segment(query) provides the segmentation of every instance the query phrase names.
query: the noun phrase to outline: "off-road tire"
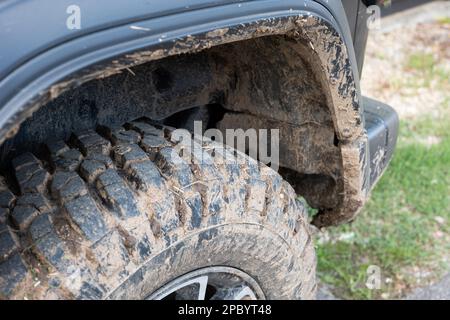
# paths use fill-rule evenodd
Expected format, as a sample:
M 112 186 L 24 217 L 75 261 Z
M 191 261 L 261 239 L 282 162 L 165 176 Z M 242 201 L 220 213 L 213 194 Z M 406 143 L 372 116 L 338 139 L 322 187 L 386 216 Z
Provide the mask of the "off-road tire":
M 120 128 L 104 128 L 75 134 L 67 141 L 51 141 L 39 157 L 27 152 L 12 161 L 13 174 L 7 174 L 0 180 L 0 297 L 7 299 L 99 299 L 110 298 L 143 299 L 172 279 L 194 270 L 208 266 L 229 266 L 243 270 L 256 280 L 268 299 L 311 299 L 315 297 L 315 256 L 304 205 L 297 200 L 294 190 L 276 172 L 238 152 L 223 147 L 209 140 L 196 137 L 196 147 L 192 151 L 172 135 L 173 129 L 153 124 L 145 120 L 128 123 Z M 195 161 L 202 156 L 204 161 Z

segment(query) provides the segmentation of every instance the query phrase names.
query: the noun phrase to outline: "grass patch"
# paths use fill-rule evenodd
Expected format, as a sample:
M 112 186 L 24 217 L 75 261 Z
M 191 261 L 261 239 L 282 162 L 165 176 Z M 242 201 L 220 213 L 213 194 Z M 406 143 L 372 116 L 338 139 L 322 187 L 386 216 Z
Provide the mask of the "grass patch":
M 449 87 L 450 72 L 432 53 L 417 52 L 412 54 L 411 54 L 403 65 L 403 72 L 401 76 L 393 77 L 382 82 L 381 90 L 392 90 L 402 92 L 403 95 L 417 95 L 419 89 L 429 89 L 447 91 Z M 416 89 L 412 91 L 406 91 L 402 89 Z
M 442 17 L 437 20 L 439 24 L 450 24 L 450 17 Z
M 404 66 L 405 76 L 400 83 L 399 87 L 407 87 L 419 89 L 420 88 L 430 88 L 433 84 L 440 89 L 448 83 L 449 72 L 442 68 L 433 54 L 422 52 L 418 52 L 410 55 L 407 60 Z
M 423 72 L 428 72 L 426 73 L 432 72 L 436 63 L 434 56 L 430 53 L 415 53 L 409 56 L 406 66 L 409 69 L 417 70 Z
M 450 230 L 450 131 L 448 127 L 450 116 L 447 100 L 438 117 L 434 118 L 430 116 L 417 121 L 401 122 L 400 137 L 394 157 L 387 171 L 374 190 L 364 210 L 353 224 L 330 229 L 320 236 L 317 246 L 319 276 L 323 282 L 332 286 L 339 297 L 351 299 L 393 298 L 414 285 L 415 279 L 405 271 L 412 266 L 431 268 L 435 276 L 439 276 L 442 267 L 435 263 L 450 252 L 449 240 Z M 369 290 L 364 286 L 367 278 L 366 271 L 369 265 L 380 266 L 384 280 L 381 290 Z
M 429 73 L 433 72 L 434 67 L 436 64 L 434 57 L 431 53 L 425 53 L 422 52 L 418 53 L 414 53 L 409 56 L 408 61 L 406 64 L 406 68 L 411 70 L 416 70 L 422 72 Z

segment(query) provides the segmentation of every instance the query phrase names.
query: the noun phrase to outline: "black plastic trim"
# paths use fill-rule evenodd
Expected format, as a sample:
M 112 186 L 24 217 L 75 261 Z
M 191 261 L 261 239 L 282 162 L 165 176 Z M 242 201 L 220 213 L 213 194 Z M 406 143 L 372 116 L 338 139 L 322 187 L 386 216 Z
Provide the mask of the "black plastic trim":
M 395 110 L 391 107 L 378 101 L 363 96 L 365 127 L 369 142 L 370 176 L 370 186 L 373 187 L 383 173 L 390 161 L 394 152 L 398 135 L 399 125 L 399 119 Z

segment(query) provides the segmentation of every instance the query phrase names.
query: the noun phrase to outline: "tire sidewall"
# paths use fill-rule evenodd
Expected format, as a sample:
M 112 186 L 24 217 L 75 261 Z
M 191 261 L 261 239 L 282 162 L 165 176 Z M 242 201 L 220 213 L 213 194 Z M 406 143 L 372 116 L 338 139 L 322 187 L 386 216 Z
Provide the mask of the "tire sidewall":
M 262 289 L 267 299 L 309 299 L 314 298 L 301 290 L 305 282 L 314 281 L 315 276 L 310 267 L 304 264 L 302 253 L 305 248 L 297 248 L 290 246 L 288 242 L 275 232 L 260 224 L 248 223 L 229 223 L 215 226 L 201 230 L 174 243 L 161 252 L 153 256 L 109 295 L 109 299 L 133 299 L 138 300 L 145 299 L 162 286 L 180 276 L 201 268 L 213 266 L 225 266 L 240 269 L 255 279 Z

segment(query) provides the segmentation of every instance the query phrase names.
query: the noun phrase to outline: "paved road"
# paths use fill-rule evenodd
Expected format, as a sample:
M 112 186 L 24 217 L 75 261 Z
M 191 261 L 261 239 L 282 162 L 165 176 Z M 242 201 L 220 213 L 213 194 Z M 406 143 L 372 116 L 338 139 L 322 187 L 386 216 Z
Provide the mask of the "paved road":
M 393 14 L 404 11 L 405 10 L 413 8 L 417 6 L 432 2 L 432 0 L 395 0 L 391 2 L 391 5 L 382 9 L 382 16 L 386 16 L 392 14 Z
M 403 299 L 406 300 L 450 300 L 450 272 L 443 279 L 436 283 L 427 287 L 420 288 L 416 289 L 411 293 Z M 330 291 L 328 287 L 320 283 L 318 287 L 317 300 L 340 300 L 333 295 Z
M 437 19 L 450 16 L 450 1 L 426 1 L 426 3 L 422 5 L 413 7 L 406 10 L 400 11 L 396 11 L 391 14 L 387 15 L 382 14 L 381 25 L 381 32 L 391 32 L 396 29 L 400 27 L 417 25 L 419 23 L 429 22 Z
M 450 274 L 446 275 L 441 281 L 432 285 L 428 287 L 416 289 L 416 290 L 405 298 L 407 300 L 450 300 Z

